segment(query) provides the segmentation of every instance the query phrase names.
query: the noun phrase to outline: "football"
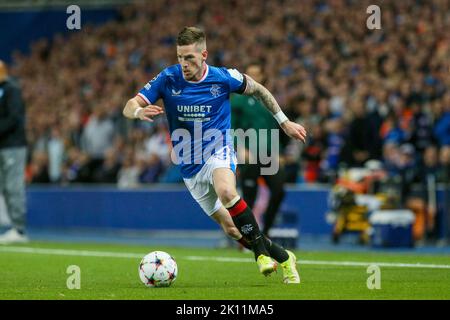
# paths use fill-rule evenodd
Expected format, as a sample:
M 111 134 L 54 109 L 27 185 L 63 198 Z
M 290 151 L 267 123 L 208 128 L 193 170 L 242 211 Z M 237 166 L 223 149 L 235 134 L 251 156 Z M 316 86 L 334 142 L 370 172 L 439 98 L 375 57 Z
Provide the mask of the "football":
M 148 287 L 168 287 L 176 280 L 178 272 L 178 268 L 175 259 L 169 254 L 165 252 L 161 251 L 155 251 L 144 256 L 139 265 L 139 276 L 144 285 Z

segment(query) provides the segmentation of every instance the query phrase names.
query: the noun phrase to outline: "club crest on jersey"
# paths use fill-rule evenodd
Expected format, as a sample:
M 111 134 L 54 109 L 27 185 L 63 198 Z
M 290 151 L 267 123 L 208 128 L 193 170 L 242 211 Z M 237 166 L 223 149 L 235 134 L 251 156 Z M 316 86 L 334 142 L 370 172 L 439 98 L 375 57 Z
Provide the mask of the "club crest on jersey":
M 216 84 L 215 84 L 211 87 L 210 91 L 213 96 L 213 97 L 217 97 L 219 96 L 221 92 L 220 91 L 220 86 Z

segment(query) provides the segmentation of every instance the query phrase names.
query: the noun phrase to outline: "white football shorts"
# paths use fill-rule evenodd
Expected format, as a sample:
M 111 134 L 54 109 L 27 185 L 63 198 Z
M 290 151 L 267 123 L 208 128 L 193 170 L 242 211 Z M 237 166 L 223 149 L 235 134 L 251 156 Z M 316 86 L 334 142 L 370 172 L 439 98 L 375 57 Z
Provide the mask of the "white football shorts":
M 235 174 L 237 161 L 235 150 L 226 145 L 225 147 L 219 150 L 210 157 L 203 166 L 201 170 L 197 174 L 190 178 L 184 178 L 184 182 L 192 196 L 208 216 L 210 216 L 218 210 L 219 210 L 222 205 L 214 189 L 213 176 L 213 171 L 218 168 L 230 168 Z

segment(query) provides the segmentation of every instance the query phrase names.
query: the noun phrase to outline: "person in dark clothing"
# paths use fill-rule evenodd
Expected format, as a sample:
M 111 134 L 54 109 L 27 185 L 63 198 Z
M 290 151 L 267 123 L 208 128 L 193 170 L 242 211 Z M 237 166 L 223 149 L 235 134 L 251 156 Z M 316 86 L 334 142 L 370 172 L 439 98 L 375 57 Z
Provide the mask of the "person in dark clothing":
M 28 181 L 32 184 L 43 184 L 51 182 L 49 174 L 48 161 L 48 154 L 44 151 L 37 151 L 37 150 L 33 152 L 31 161 L 29 168 L 30 180 Z
M 264 167 L 257 158 L 259 153 L 260 144 L 259 141 L 261 137 L 257 135 L 257 150 L 252 150 L 247 144 L 244 150 L 236 150 L 247 160 L 238 166 L 239 172 L 239 179 L 244 197 L 247 203 L 250 207 L 254 206 L 256 200 L 258 189 L 258 178 L 262 176 L 270 191 L 270 197 L 268 205 L 263 215 L 263 234 L 268 235 L 269 231 L 273 225 L 278 211 L 285 195 L 284 184 L 286 179 L 285 170 L 281 164 L 278 171 L 272 175 L 262 175 L 260 170 Z M 259 101 L 250 96 L 238 95 L 232 95 L 231 99 L 232 115 L 232 128 L 247 130 L 251 128 L 267 130 L 267 150 L 270 154 L 272 145 L 270 129 L 278 129 L 277 123 L 272 116 Z M 253 63 L 247 67 L 246 73 L 254 79 L 261 83 L 265 82 L 262 67 L 259 63 Z M 249 158 L 253 158 L 258 161 L 251 162 Z M 286 137 L 280 136 L 280 141 Z M 282 140 L 280 144 L 284 144 Z
M 304 148 L 302 154 L 302 158 L 305 162 L 304 166 L 305 166 L 304 180 L 309 183 L 322 182 L 325 178 L 321 170 L 321 164 L 323 157 L 324 152 L 327 146 L 326 143 L 326 137 L 325 133 L 323 129 L 324 124 L 322 122 L 320 125 L 316 126 L 312 129 L 312 133 L 310 138 Z
M 365 108 L 361 101 L 357 100 L 351 101 L 351 107 L 354 117 L 349 127 L 345 145 L 342 150 L 341 157 L 343 161 L 350 167 L 356 166 L 357 167 L 362 167 L 367 160 L 372 159 L 378 159 L 380 152 L 379 147 L 380 143 L 376 143 L 378 140 L 377 132 L 374 132 L 374 126 L 367 115 Z
M 25 114 L 25 107 L 22 99 L 20 86 L 13 79 L 8 76 L 7 68 L 4 62 L 0 60 L 0 191 L 3 195 L 5 200 L 7 212 L 10 218 L 12 224 L 12 228 L 0 236 L 0 243 L 14 243 L 27 242 L 28 238 L 25 234 L 26 212 L 25 177 L 26 153 Z
M 412 121 L 412 134 L 410 138 L 410 142 L 415 148 L 417 154 L 421 156 L 420 161 L 422 165 L 423 160 L 422 156 L 427 148 L 431 145 L 435 144 L 436 140 L 433 136 L 433 122 L 429 114 L 422 110 L 422 106 L 419 105 L 415 111 Z
M 437 183 L 443 182 L 442 169 L 439 163 L 438 152 L 438 148 L 434 145 L 429 145 L 425 150 L 423 157 L 423 165 L 419 167 L 417 178 L 420 192 L 419 195 L 426 209 L 427 217 L 426 223 L 429 238 L 436 238 L 437 234 L 436 222 L 437 206 L 437 200 L 436 195 Z

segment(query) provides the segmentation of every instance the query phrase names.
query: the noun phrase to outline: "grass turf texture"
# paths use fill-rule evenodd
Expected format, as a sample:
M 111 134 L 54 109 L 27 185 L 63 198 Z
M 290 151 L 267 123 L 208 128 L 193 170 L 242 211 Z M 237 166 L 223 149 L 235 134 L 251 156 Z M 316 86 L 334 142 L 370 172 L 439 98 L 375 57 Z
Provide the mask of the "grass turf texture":
M 252 255 L 229 249 L 213 249 L 128 246 L 119 245 L 45 243 L 33 243 L 21 246 L 0 246 L 0 299 L 177 299 L 181 300 L 200 299 L 270 299 L 274 300 L 303 299 L 450 299 L 450 269 L 397 267 L 381 266 L 381 290 L 369 290 L 366 285 L 368 277 L 367 266 L 352 266 L 301 264 L 301 260 L 328 261 L 355 261 L 370 262 L 439 264 L 450 265 L 450 256 L 417 255 L 401 253 L 317 252 L 295 251 L 298 256 L 302 285 L 283 285 L 281 270 L 267 279 L 258 273 L 256 265 L 252 260 Z M 166 251 L 176 258 L 179 270 L 178 278 L 170 288 L 146 288 L 140 281 L 138 275 L 139 257 L 155 250 Z M 136 257 L 103 257 L 89 256 L 69 255 L 41 253 L 15 252 L 16 248 L 28 248 L 93 251 L 136 254 Z M 78 265 L 81 269 L 81 290 L 69 290 L 66 286 L 67 279 L 70 275 L 66 273 L 68 265 Z M 207 258 L 220 257 L 245 259 L 245 262 L 204 261 L 192 260 L 191 256 L 199 256 Z

